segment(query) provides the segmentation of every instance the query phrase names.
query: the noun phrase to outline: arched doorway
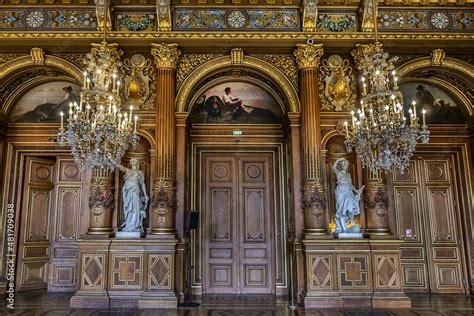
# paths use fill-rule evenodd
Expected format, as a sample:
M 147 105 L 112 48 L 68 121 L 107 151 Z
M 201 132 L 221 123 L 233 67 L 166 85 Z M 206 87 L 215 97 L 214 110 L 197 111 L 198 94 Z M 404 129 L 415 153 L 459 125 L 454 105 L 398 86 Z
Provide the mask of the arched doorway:
M 289 227 L 289 190 L 284 180 L 289 178 L 287 163 L 287 150 L 288 112 L 298 111 L 298 100 L 294 87 L 282 73 L 271 65 L 252 57 L 244 58 L 248 63 L 232 64 L 230 57 L 222 57 L 220 62 L 213 60 L 201 66 L 200 78 L 192 77 L 192 86 L 183 84 L 178 93 L 177 104 L 179 112 L 185 110 L 189 113 L 186 122 L 188 132 L 186 156 L 187 173 L 189 180 L 186 186 L 187 196 L 186 208 L 200 211 L 200 226 L 191 236 L 192 266 L 192 284 L 194 292 L 200 294 L 222 293 L 235 294 L 284 294 L 288 289 L 286 241 Z

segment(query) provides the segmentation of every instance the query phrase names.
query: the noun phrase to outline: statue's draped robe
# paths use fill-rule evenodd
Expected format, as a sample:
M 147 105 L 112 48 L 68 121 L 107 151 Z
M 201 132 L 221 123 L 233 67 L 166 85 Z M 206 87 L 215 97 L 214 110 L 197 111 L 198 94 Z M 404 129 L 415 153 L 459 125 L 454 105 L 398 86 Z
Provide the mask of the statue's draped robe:
M 143 203 L 141 199 L 141 185 L 144 180 L 144 175 L 142 171 L 138 170 L 128 170 L 124 176 L 125 182 L 122 189 L 124 208 L 124 217 L 125 215 L 124 225 L 125 225 L 122 231 L 134 232 L 135 231 L 141 231 L 141 225 L 142 217 L 141 213 L 144 207 Z
M 339 220 L 346 217 L 350 218 L 352 213 L 353 215 L 351 216 L 360 215 L 359 200 L 358 196 L 354 194 L 350 175 L 346 173 L 340 172 L 337 175 L 337 185 L 335 193 L 336 201 L 336 219 Z M 341 229 L 345 230 L 345 227 L 341 227 Z

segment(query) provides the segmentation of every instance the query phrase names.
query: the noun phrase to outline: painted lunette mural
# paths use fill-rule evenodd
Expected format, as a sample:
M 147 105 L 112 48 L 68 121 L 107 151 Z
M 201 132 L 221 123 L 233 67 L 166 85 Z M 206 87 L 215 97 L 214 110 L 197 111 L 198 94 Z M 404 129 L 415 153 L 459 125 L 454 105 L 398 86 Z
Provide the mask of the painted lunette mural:
M 401 84 L 399 88 L 403 96 L 405 109 L 409 109 L 413 100 L 416 101 L 417 116 L 422 118 L 422 110 L 426 109 L 426 124 L 461 124 L 466 122 L 466 120 L 461 109 L 461 106 L 442 89 L 430 83 L 419 81 L 413 81 Z
M 64 81 L 55 81 L 39 85 L 30 90 L 21 97 L 12 110 L 10 117 L 12 123 L 52 123 L 60 121 L 60 113 L 61 111 L 66 114 L 69 112 L 69 102 L 79 102 L 79 94 L 81 89 L 78 85 Z
M 283 112 L 277 101 L 268 92 L 257 86 L 251 83 L 235 81 L 236 82 L 228 82 L 216 85 L 210 88 L 197 98 L 190 115 L 190 119 L 191 123 L 244 124 L 281 124 L 283 119 Z

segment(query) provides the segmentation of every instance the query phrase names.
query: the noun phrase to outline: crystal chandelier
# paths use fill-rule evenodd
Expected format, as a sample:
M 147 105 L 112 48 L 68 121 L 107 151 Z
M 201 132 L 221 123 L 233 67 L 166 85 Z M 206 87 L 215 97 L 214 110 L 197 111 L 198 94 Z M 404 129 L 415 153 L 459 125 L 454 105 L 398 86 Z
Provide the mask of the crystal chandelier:
M 368 168 L 373 172 L 377 172 L 382 169 L 388 171 L 394 167 L 403 172 L 413 154 L 418 140 L 425 144 L 429 141 L 429 134 L 425 119 L 426 110 L 422 109 L 422 121 L 421 130 L 419 126 L 415 100 L 412 104 L 412 108 L 408 109 L 408 119 L 403 106 L 403 97 L 398 87 L 394 64 L 396 57 L 390 57 L 383 49 L 382 44 L 378 42 L 375 3 L 373 3 L 373 12 L 376 43 L 358 46 L 352 52 L 357 68 L 362 74 L 362 78 L 360 108 L 356 112 L 352 111 L 352 123 L 350 127 L 348 123 L 344 121 L 346 137 L 345 143 L 348 152 L 355 151 L 363 166 Z
M 104 38 L 101 44 L 92 44 L 91 52 L 86 55 L 86 69 L 84 73 L 84 79 L 79 104 L 75 102 L 69 104 L 69 112 L 67 116 L 67 123 L 65 128 L 64 119 L 65 113 L 60 112 L 61 122 L 58 140 L 61 146 L 70 145 L 75 162 L 83 168 L 94 167 L 114 169 L 117 164 L 122 158 L 131 143 L 133 147 L 138 144 L 139 138 L 137 134 L 137 116 L 133 117 L 133 106 L 121 113 L 122 107 L 120 94 L 122 85 L 119 77 L 120 57 L 123 53 L 116 44 L 109 44 L 105 41 L 107 24 L 107 15 L 104 11 Z

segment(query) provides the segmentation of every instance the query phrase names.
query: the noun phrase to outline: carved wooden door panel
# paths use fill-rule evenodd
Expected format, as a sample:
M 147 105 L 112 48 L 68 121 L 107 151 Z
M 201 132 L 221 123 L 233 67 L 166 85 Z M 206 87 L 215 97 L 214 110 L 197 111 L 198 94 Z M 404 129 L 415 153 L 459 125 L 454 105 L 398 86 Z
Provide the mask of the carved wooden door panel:
M 52 219 L 52 225 L 53 229 L 51 247 L 51 254 L 49 276 L 48 292 L 56 292 L 75 291 L 78 287 L 78 256 L 79 252 L 77 241 L 80 236 L 80 211 L 82 191 L 82 173 L 79 167 L 70 156 L 63 157 L 58 155 L 56 164 L 55 187 L 54 191 L 55 199 L 55 205 L 52 209 L 53 214 Z
M 17 260 L 17 268 L 16 289 L 20 291 L 23 290 L 46 289 L 48 281 L 48 265 L 50 253 L 51 232 L 50 228 L 53 185 L 54 161 L 48 159 L 33 157 L 27 157 L 25 163 L 25 168 L 23 184 L 22 199 L 20 209 L 20 231 Z
M 424 221 L 425 227 L 429 227 L 427 236 L 428 264 L 430 271 L 430 285 L 432 293 L 464 293 L 464 288 L 463 283 L 464 279 L 461 240 L 459 217 L 456 211 L 457 200 L 452 169 L 453 164 L 449 156 L 446 158 L 437 156 L 432 158 L 426 158 L 419 161 L 421 170 L 423 170 L 423 188 L 425 199 L 425 204 Z
M 237 227 L 237 169 L 235 157 L 218 157 L 206 155 L 204 161 L 205 166 L 204 170 L 205 174 L 203 181 L 204 189 L 204 204 L 202 209 L 205 214 L 205 218 L 202 225 L 204 236 L 204 257 L 207 262 L 204 263 L 204 280 L 207 293 L 238 293 L 238 269 L 239 259 L 236 250 L 239 243 Z
M 402 247 L 402 263 L 404 286 L 407 290 L 418 292 L 447 293 L 464 293 L 465 289 L 463 285 L 464 275 L 464 258 L 462 252 L 462 242 L 460 233 L 459 215 L 456 209 L 457 195 L 456 197 L 452 157 L 448 155 L 442 156 L 438 155 L 432 156 L 428 155 L 412 160 L 408 169 L 404 174 L 394 173 L 395 207 L 399 232 L 406 241 Z
M 202 156 L 205 173 L 202 181 L 203 197 L 202 212 L 206 215 L 203 222 L 204 268 L 204 293 L 274 293 L 274 275 L 272 241 L 272 221 L 271 212 L 273 205 L 273 196 L 272 153 L 255 154 L 207 153 Z
M 242 156 L 239 160 L 239 203 L 240 245 L 239 249 L 240 257 L 240 289 L 241 293 L 270 293 L 274 292 L 273 280 L 272 251 L 271 224 L 273 221 L 270 215 L 273 203 L 272 187 L 270 186 L 272 173 L 271 156 L 262 154 L 261 156 Z

